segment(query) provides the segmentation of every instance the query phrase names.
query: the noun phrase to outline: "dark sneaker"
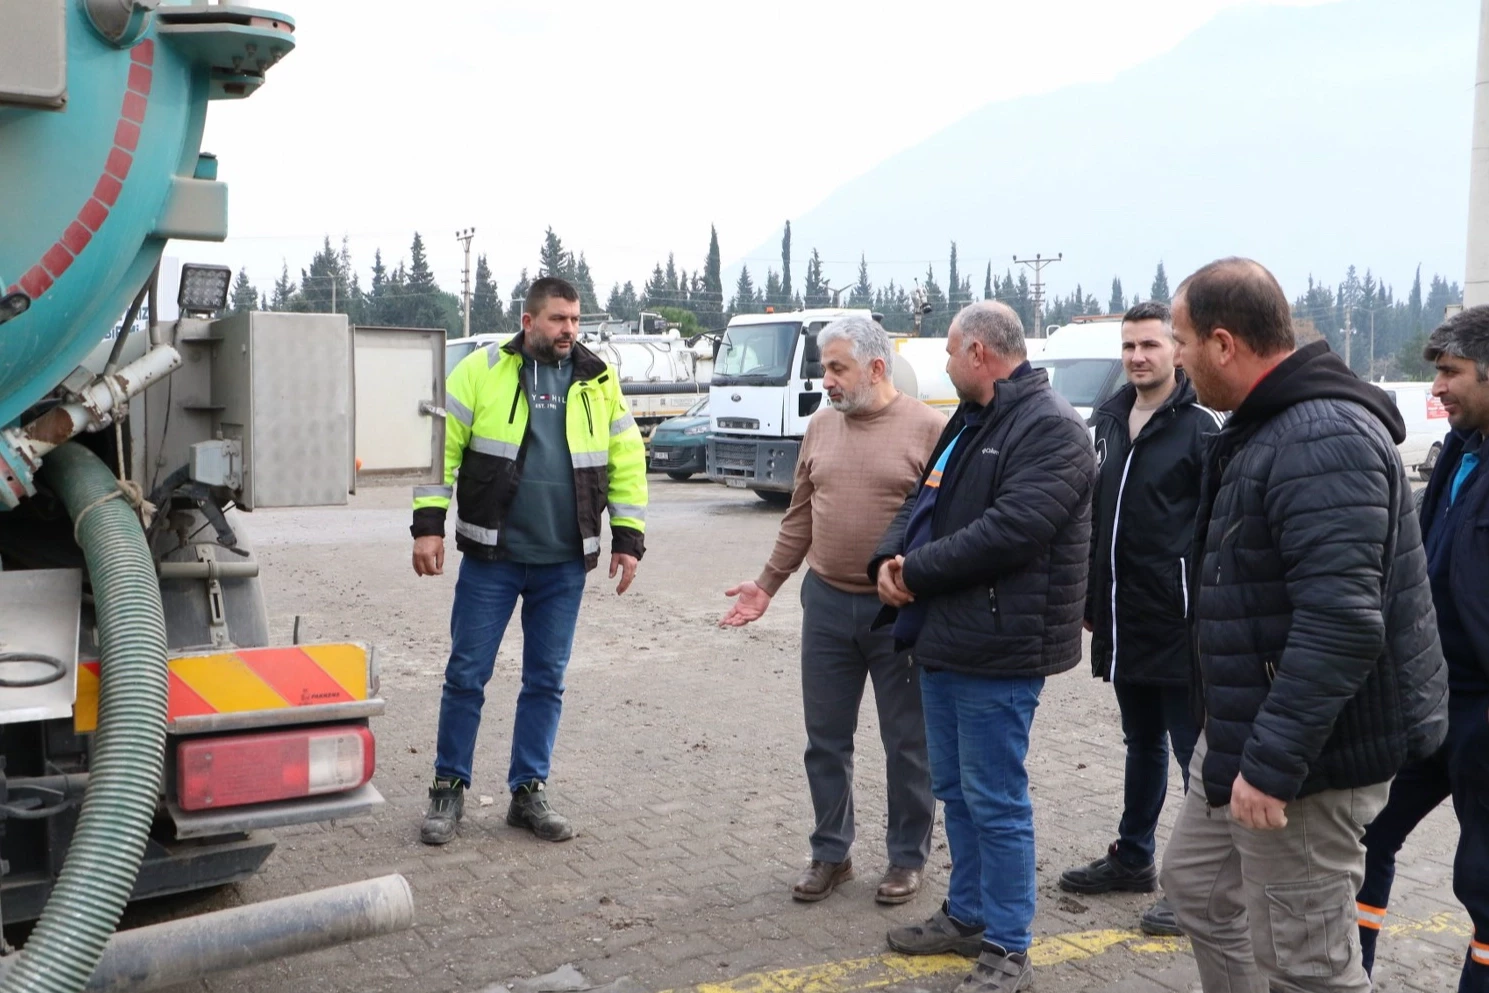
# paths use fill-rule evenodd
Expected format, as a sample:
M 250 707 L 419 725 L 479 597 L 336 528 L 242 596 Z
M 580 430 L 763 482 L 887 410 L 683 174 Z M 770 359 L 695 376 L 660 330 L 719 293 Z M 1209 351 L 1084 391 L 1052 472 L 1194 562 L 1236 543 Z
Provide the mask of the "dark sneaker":
M 553 810 L 547 797 L 545 784 L 539 780 L 519 787 L 513 793 L 507 816 L 507 822 L 510 826 L 526 828 L 545 841 L 559 842 L 571 839 L 574 835 L 574 830 L 569 820 Z
M 465 790 L 463 782 L 437 779 L 429 790 L 430 803 L 421 830 L 421 842 L 431 845 L 443 845 L 454 839 L 457 834 L 458 823 L 463 816 L 463 801 Z
M 1158 901 L 1142 913 L 1140 920 L 1140 930 L 1149 936 L 1174 937 L 1182 936 L 1183 932 L 1177 923 L 1176 916 L 1166 897 L 1162 897 Z
M 949 915 L 947 903 L 942 906 L 927 922 L 891 928 L 887 934 L 887 942 L 893 950 L 910 955 L 925 955 L 955 953 L 970 958 L 978 958 L 982 949 L 983 928 L 962 924 Z
M 1033 981 L 1033 970 L 1026 953 L 1009 953 L 1000 946 L 989 942 L 983 944 L 974 970 L 956 988 L 955 993 L 1013 993 L 1031 988 Z
M 1065 871 L 1059 878 L 1058 885 L 1062 890 L 1083 894 L 1097 894 L 1115 891 L 1146 893 L 1156 891 L 1158 874 L 1156 863 L 1152 863 L 1139 867 L 1129 867 L 1117 858 L 1114 845 L 1106 855 L 1086 865 Z
M 839 884 L 851 880 L 854 874 L 851 859 L 846 859 L 841 862 L 829 862 L 818 860 L 812 860 L 792 888 L 792 898 L 801 902 L 815 902 L 828 898 Z

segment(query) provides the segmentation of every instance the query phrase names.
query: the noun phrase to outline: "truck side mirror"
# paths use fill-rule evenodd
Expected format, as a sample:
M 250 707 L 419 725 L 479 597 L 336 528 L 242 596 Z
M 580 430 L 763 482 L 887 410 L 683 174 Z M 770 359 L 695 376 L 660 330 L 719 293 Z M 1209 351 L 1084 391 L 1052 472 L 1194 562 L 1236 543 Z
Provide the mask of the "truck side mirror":
M 804 345 L 802 371 L 803 377 L 807 379 L 821 379 L 825 371 L 821 358 L 820 347 L 815 333 L 804 329 Z

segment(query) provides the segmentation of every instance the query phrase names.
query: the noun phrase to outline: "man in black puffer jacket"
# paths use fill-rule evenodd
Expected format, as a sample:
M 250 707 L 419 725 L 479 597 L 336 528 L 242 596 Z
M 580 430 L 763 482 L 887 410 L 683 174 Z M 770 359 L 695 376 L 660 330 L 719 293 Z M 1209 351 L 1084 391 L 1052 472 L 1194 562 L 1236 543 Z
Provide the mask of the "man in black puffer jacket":
M 1087 427 L 1067 402 L 1052 390 L 1046 373 L 1029 365 L 1020 321 L 1008 306 L 986 300 L 960 310 L 949 331 L 947 372 L 963 401 L 940 438 L 924 479 L 889 528 L 868 567 L 884 603 L 898 610 L 894 632 L 920 667 L 933 793 L 942 801 L 953 866 L 947 903 L 928 922 L 891 929 L 889 945 L 909 954 L 961 953 L 978 956 L 978 964 L 958 993 L 1014 993 L 1033 978 L 1028 959 L 1036 892 L 1033 820 L 1024 763 L 1032 720 L 1045 677 L 1070 669 L 1079 662 L 1088 564 L 1094 455 Z
M 1205 725 L 1190 768 L 1193 781 L 1164 857 L 1163 883 L 1182 929 L 1190 936 L 1205 991 L 1370 991 L 1354 929 L 1356 894 L 1364 869 L 1363 829 L 1384 806 L 1391 779 L 1406 762 L 1430 755 L 1445 736 L 1447 684 L 1418 522 L 1396 445 L 1405 435 L 1403 422 L 1388 396 L 1359 380 L 1321 341 L 1295 351 L 1288 300 L 1270 273 L 1251 260 L 1225 259 L 1203 267 L 1178 287 L 1173 324 L 1183 365 L 1205 405 L 1235 412 L 1208 450 L 1196 534 L 1195 638 Z
M 1116 840 L 1102 857 L 1061 873 L 1059 887 L 1073 893 L 1150 892 L 1157 888 L 1156 831 L 1168 789 L 1170 745 L 1185 786 L 1198 728 L 1189 703 L 1194 659 L 1188 632 L 1190 610 L 1187 580 L 1206 444 L 1222 426 L 1219 415 L 1198 403 L 1193 385 L 1176 365 L 1170 307 L 1156 300 L 1131 307 L 1122 322 L 1122 362 L 1130 382 L 1097 409 L 1094 421 L 1098 473 L 1093 500 L 1092 559 L 1086 609 L 1093 675 L 1110 682 L 1119 708 L 1125 750 L 1122 812 Z M 1181 935 L 1167 901 L 1162 899 L 1143 912 L 1139 923 L 1145 934 Z

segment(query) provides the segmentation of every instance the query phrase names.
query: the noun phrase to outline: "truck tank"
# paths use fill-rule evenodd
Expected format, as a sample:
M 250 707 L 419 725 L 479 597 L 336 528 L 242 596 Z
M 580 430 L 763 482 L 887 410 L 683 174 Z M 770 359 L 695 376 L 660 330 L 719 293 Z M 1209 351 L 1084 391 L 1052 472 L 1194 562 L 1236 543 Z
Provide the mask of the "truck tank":
M 230 883 L 253 873 L 275 847 L 269 829 L 366 813 L 383 803 L 370 781 L 376 762 L 369 720 L 383 712 L 372 649 L 356 643 L 272 646 L 258 593 L 258 562 L 227 509 L 344 502 L 350 477 L 350 338 L 345 315 L 237 314 L 217 320 L 231 273 L 223 266 L 184 269 L 179 321 L 148 314 L 148 333 L 129 334 L 169 239 L 222 241 L 227 235 L 227 193 L 201 143 L 209 101 L 247 97 L 294 44 L 293 22 L 279 13 L 201 0 L 0 0 L 0 512 L 0 760 L 0 921 L 36 922 L 20 952 L 0 941 L 0 990 L 139 989 L 411 926 L 412 894 L 397 876 L 309 893 L 234 916 L 205 915 L 187 926 L 110 937 L 129 900 Z M 314 742 L 328 735 L 360 755 L 360 771 L 311 790 Z M 262 691 L 232 694 L 234 672 L 257 671 Z M 254 786 L 236 797 L 220 792 L 247 773 Z M 265 759 L 271 742 L 291 743 L 289 758 Z M 205 665 L 190 694 L 176 686 Z M 110 428 L 89 446 L 68 440 Z M 129 308 L 115 346 L 105 340 Z M 298 690 L 279 681 L 297 672 Z
M 294 48 L 293 21 L 280 14 L 245 7 L 133 0 L 4 0 L 0 5 L 13 48 L 39 53 L 32 62 L 0 59 L 0 281 L 10 305 L 4 312 L 27 308 L 0 326 L 0 428 L 10 427 L 68 377 L 107 334 L 157 266 L 168 238 L 223 241 L 227 232 L 227 190 L 216 179 L 216 160 L 199 152 L 208 101 L 248 97 L 263 81 L 263 72 Z M 24 468 L 0 446 L 0 457 L 24 474 Z

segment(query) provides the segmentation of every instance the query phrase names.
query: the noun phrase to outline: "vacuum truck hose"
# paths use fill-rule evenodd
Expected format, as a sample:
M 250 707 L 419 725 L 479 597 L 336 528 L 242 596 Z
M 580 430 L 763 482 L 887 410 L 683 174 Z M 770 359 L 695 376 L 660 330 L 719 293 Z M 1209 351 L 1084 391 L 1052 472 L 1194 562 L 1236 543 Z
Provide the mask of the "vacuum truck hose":
M 158 800 L 164 754 L 167 695 L 166 632 L 156 570 L 140 523 L 128 501 L 105 498 L 120 492 L 115 477 L 101 460 L 77 443 L 68 443 L 48 453 L 40 476 L 74 517 L 94 596 L 101 665 L 99 719 L 91 750 L 89 782 L 71 845 L 45 909 L 24 948 L 0 982 L 0 993 L 77 993 L 86 986 L 133 890 Z

